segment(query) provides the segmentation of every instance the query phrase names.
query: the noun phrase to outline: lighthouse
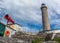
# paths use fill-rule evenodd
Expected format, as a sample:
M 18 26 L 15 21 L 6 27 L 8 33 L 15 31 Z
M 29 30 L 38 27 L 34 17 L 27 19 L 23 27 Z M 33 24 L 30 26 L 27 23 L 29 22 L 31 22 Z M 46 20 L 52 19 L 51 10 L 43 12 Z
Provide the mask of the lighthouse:
M 47 7 L 45 4 L 42 4 L 41 6 L 42 18 L 43 30 L 44 31 L 50 30 L 50 25 L 48 16 Z

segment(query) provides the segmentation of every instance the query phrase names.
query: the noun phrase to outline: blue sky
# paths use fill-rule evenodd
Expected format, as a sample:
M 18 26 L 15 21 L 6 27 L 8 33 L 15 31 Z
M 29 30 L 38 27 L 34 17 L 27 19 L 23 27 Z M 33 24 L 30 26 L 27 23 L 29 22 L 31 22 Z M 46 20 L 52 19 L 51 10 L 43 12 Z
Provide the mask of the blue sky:
M 27 30 L 25 31 L 36 32 L 34 31 L 38 32 L 38 31 L 43 29 L 42 26 L 42 18 L 41 9 L 40 8 L 42 3 L 45 3 L 48 8 L 48 14 L 50 22 L 51 28 L 52 30 L 56 29 L 60 29 L 60 0 L 0 0 L 0 11 L 2 15 L 5 15 L 7 12 L 12 18 L 13 20 L 14 18 L 15 23 L 20 24 L 22 26 L 22 30 L 23 32 L 25 28 Z M 5 23 L 6 23 L 6 19 L 5 21 L 2 17 L 2 22 Z

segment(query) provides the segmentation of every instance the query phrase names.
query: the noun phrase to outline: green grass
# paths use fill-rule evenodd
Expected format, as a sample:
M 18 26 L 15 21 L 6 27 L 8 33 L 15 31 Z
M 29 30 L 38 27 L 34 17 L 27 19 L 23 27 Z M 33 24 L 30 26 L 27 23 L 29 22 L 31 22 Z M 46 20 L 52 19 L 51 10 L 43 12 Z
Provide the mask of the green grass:
M 44 41 L 44 38 L 34 38 L 36 39 L 32 40 L 32 43 L 39 43 Z M 60 43 L 60 38 L 55 38 L 52 40 L 50 41 L 55 41 L 59 43 Z
M 60 43 L 60 38 L 56 38 L 51 41 L 58 41 L 56 42 Z
M 43 42 L 45 40 L 42 38 L 35 38 L 32 42 L 32 43 L 36 43 Z

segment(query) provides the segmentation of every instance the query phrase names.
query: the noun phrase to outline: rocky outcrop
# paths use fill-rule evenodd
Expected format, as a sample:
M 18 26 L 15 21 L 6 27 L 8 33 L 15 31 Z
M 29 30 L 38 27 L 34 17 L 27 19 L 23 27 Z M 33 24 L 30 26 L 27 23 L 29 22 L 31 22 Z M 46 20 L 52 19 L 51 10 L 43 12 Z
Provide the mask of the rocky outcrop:
M 4 37 L 0 37 L 0 43 L 19 43 L 18 40 L 19 39 L 14 38 L 16 39 L 12 38 Z
M 12 34 L 12 38 L 16 38 L 20 40 L 24 40 L 25 41 L 30 42 L 34 39 L 31 35 L 21 32 L 16 32 L 13 36 Z
M 27 41 L 16 39 L 18 38 L 12 38 L 4 37 L 0 37 L 0 43 L 32 43 Z

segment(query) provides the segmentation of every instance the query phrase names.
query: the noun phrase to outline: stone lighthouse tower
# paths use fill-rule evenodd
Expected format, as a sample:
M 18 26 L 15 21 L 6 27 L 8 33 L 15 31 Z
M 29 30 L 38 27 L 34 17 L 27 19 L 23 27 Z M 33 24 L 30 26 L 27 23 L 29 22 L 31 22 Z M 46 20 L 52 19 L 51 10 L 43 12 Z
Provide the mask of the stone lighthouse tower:
M 50 25 L 48 17 L 47 6 L 44 4 L 42 4 L 41 7 L 42 14 L 42 18 L 43 30 L 44 31 L 50 30 Z

